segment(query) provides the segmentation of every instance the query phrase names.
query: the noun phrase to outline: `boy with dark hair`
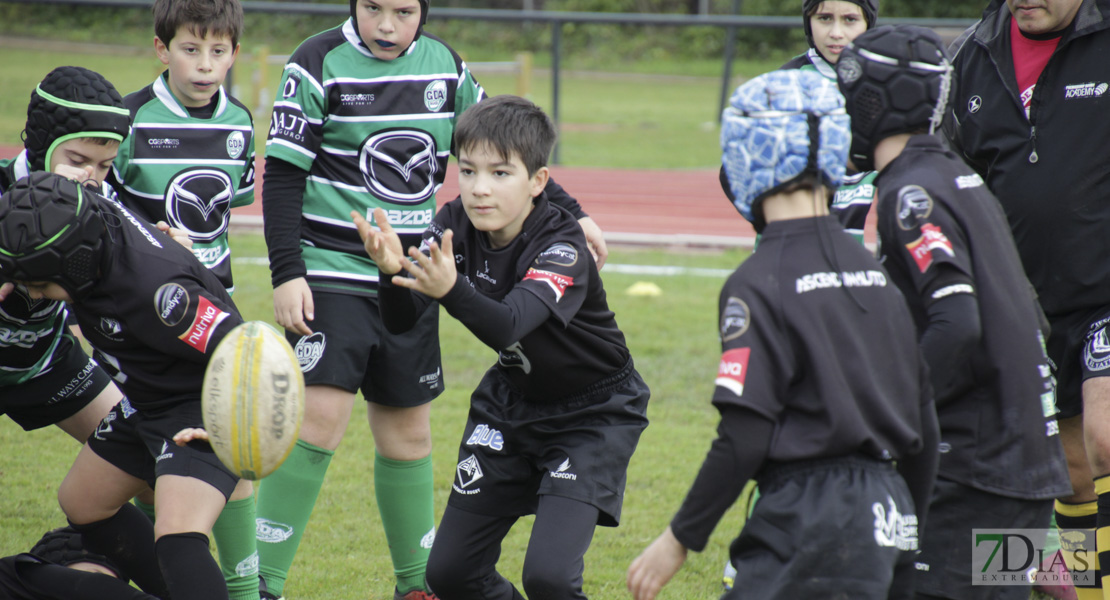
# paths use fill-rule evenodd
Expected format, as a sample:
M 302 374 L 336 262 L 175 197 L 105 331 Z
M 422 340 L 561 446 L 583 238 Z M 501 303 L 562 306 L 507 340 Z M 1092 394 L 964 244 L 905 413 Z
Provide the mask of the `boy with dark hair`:
M 721 360 L 712 402 L 722 414 L 717 436 L 681 508 L 664 532 L 630 566 L 626 582 L 635 600 L 652 600 L 681 567 L 689 549 L 703 550 L 711 532 L 751 478 L 756 479 L 762 495 L 729 551 L 737 572 L 734 586 L 723 598 L 797 599 L 838 597 L 858 599 L 911 598 L 912 561 L 935 473 L 937 428 L 927 372 L 914 340 L 912 322 L 904 301 L 876 260 L 844 231 L 827 211 L 832 191 L 844 175 L 850 135 L 842 98 L 832 82 L 812 72 L 785 69 L 760 76 L 739 87 L 725 112 L 721 137 L 724 168 L 741 212 L 762 235 L 760 247 L 726 282 L 720 295 Z
M 124 398 L 105 418 L 78 455 L 59 490 L 59 501 L 72 526 L 80 532 L 87 548 L 110 557 L 148 594 L 178 600 L 229 598 L 226 583 L 210 553 L 207 534 L 234 490 L 242 497 L 250 497 L 250 481 L 241 481 L 220 463 L 206 443 L 173 446 L 178 431 L 201 426 L 200 389 L 209 356 L 223 336 L 242 320 L 221 282 L 186 249 L 117 204 L 59 175 L 36 172 L 14 184 L 0 199 L 0 272 L 6 280 L 23 286 L 32 299 L 46 298 L 69 303 L 88 341 L 98 350 L 117 359 Z M 156 526 L 127 501 L 147 486 L 155 489 Z
M 121 146 L 109 178 L 122 204 L 149 222 L 164 221 L 188 234 L 193 243 L 192 250 L 202 264 L 214 271 L 230 292 L 234 290 L 227 231 L 231 208 L 253 203 L 255 162 L 253 118 L 248 108 L 226 92 L 222 85 L 237 56 L 244 15 L 238 0 L 156 0 L 153 7 L 156 55 L 167 68 L 152 84 L 123 98 L 132 116 L 131 134 Z
M 949 102 L 952 71 L 947 51 L 935 32 L 915 26 L 885 27 L 862 34 L 843 53 L 836 69 L 852 125 L 852 159 L 859 165 L 878 170 L 879 257 L 910 305 L 935 392 L 943 451 L 929 510 L 929 527 L 924 530 L 916 583 L 918 598 L 975 599 L 1028 598 L 1029 586 L 972 585 L 973 529 L 1032 529 L 1046 532 L 1052 516 L 1053 500 L 1071 491 L 1057 424 L 1054 387 L 1039 307 L 1025 274 L 1001 207 L 979 176 L 934 135 Z
M 603 285 L 579 224 L 569 212 L 549 202 L 544 191 L 548 178 L 547 159 L 556 138 L 553 124 L 535 104 L 514 96 L 498 96 L 471 106 L 460 118 L 455 133 L 461 197 L 445 205 L 425 233 L 421 249 L 409 248 L 413 263 L 405 257 L 403 243 L 381 208 L 374 209 L 379 232 L 356 211 L 350 212 L 367 249 L 382 273 L 379 296 L 382 320 L 393 333 L 402 333 L 440 303 L 499 355 L 473 394 L 452 492 L 428 561 L 427 579 L 436 596 L 445 600 L 522 598 L 520 592 L 495 570 L 501 542 L 520 515 L 536 514 L 524 565 L 524 593 L 533 598 L 583 598 L 584 556 L 597 525 L 618 525 L 628 462 L 647 423 L 645 414 L 650 391 L 635 369 L 623 336 L 606 301 Z
M 232 208 L 254 202 L 255 151 L 253 118 L 248 108 L 229 94 L 222 85 L 237 56 L 244 17 L 239 0 L 156 0 L 152 9 L 155 35 L 153 43 L 157 57 L 168 68 L 150 85 L 123 98 L 132 116 L 131 134 L 121 146 L 108 180 L 118 193 L 118 200 L 140 218 L 152 222 L 164 221 L 189 236 L 193 255 L 217 276 L 230 293 L 234 291 L 227 231 Z M 227 578 L 232 600 L 255 600 L 258 596 L 258 554 L 254 535 L 256 515 L 254 497 L 233 497 L 212 532 L 218 547 L 221 566 Z M 148 504 L 139 503 L 149 515 L 154 511 Z
M 423 31 L 429 8 L 429 0 L 350 0 L 350 18 L 338 27 L 320 33 L 304 41 L 288 60 L 274 109 L 267 147 L 263 207 L 274 294 L 275 317 L 299 356 L 306 383 L 305 417 L 300 439 L 285 463 L 261 484 L 258 499 L 260 568 L 271 597 L 280 596 L 331 460 L 345 433 L 358 392 L 362 392 L 375 445 L 373 461 L 374 492 L 394 567 L 397 599 L 418 600 L 429 597 L 424 584 L 425 563 L 435 535 L 430 402 L 444 391 L 438 336 L 438 310 L 427 310 L 418 324 L 402 336 L 393 336 L 379 319 L 378 300 L 379 270 L 363 249 L 347 216 L 354 209 L 369 220 L 378 206 L 407 245 L 416 245 L 437 210 L 436 191 L 444 181 L 457 116 L 486 95 L 463 61 L 445 42 Z M 592 246 L 604 259 L 604 241 L 597 226 L 558 185 L 549 184 L 549 200 L 570 210 L 580 221 Z

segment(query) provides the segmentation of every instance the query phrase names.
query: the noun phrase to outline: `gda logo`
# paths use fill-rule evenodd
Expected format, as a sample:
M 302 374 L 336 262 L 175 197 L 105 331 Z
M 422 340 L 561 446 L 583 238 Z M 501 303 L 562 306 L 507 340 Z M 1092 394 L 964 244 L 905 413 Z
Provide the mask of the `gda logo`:
M 439 169 L 436 153 L 436 143 L 434 138 L 426 132 L 413 130 L 388 130 L 370 137 L 364 142 L 360 152 L 360 169 L 371 193 L 386 201 L 402 204 L 419 204 L 431 197 L 436 187 L 436 175 Z
M 170 225 L 182 230 L 195 241 L 204 242 L 213 241 L 226 231 L 230 215 L 229 208 L 233 193 L 233 186 L 230 177 L 222 170 L 207 168 L 199 168 L 182 171 L 170 181 L 165 193 L 165 204 L 166 214 Z

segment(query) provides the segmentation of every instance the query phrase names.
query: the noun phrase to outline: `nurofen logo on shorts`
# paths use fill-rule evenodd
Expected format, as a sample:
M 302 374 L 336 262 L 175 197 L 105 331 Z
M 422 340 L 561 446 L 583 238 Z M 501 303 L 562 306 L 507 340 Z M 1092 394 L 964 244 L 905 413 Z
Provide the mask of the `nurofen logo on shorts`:
M 256 518 L 256 537 L 257 541 L 267 543 L 281 543 L 291 538 L 294 533 L 294 529 L 292 526 L 263 518 Z
M 294 349 L 295 354 L 300 365 L 302 372 L 307 372 L 316 367 L 325 350 L 326 344 L 326 335 L 322 332 L 316 332 L 308 336 L 303 336 L 297 343 Z

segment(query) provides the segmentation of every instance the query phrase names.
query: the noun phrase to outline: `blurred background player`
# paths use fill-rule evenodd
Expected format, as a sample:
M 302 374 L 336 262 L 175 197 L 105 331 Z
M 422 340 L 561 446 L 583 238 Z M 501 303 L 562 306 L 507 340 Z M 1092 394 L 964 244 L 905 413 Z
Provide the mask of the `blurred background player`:
M 749 479 L 756 478 L 762 494 L 729 551 L 737 572 L 734 586 L 722 598 L 912 598 L 912 563 L 936 471 L 937 429 L 931 391 L 905 301 L 867 250 L 851 238 L 828 211 L 831 194 L 844 175 L 850 134 L 841 96 L 829 79 L 807 71 L 787 70 L 762 75 L 739 87 L 725 111 L 721 136 L 723 162 L 738 208 L 762 236 L 759 249 L 727 279 L 720 296 L 721 360 L 712 401 L 722 415 L 717 437 L 679 511 L 664 532 L 630 565 L 626 581 L 635 600 L 652 600 L 681 567 L 689 550 L 702 551 L 712 531 Z
M 108 177 L 121 203 L 141 219 L 151 222 L 163 221 L 187 235 L 195 257 L 218 277 L 231 294 L 234 288 L 227 232 L 231 208 L 250 204 L 254 199 L 255 150 L 253 121 L 250 111 L 222 87 L 239 51 L 244 17 L 239 0 L 158 0 L 153 4 L 154 51 L 166 69 L 149 85 L 123 98 L 132 118 L 131 134 L 122 145 Z M 232 497 L 212 531 L 232 600 L 255 600 L 258 596 L 258 559 L 255 535 L 255 503 L 253 497 Z M 154 514 L 149 504 L 139 503 L 147 514 Z
M 929 509 L 929 527 L 923 531 L 916 578 L 917 598 L 1025 600 L 1032 585 L 972 585 L 973 529 L 1039 530 L 1038 550 L 1051 521 L 1054 498 L 1071 493 L 1056 417 L 1054 384 L 1044 346 L 1043 318 L 1023 269 L 1001 207 L 979 177 L 934 134 L 948 106 L 952 69 L 944 46 L 935 32 L 915 26 L 887 26 L 864 33 L 844 50 L 837 68 L 852 127 L 851 157 L 857 165 L 878 170 L 879 258 L 910 305 L 934 390 L 943 451 Z
M 250 481 L 241 481 L 222 465 L 207 444 L 169 445 L 178 430 L 200 426 L 200 388 L 209 355 L 227 332 L 242 320 L 217 277 L 197 262 L 192 253 L 112 201 L 58 175 L 36 172 L 16 183 L 0 197 L 0 270 L 5 278 L 25 287 L 31 299 L 45 298 L 68 302 L 91 345 L 119 365 L 125 398 L 114 407 L 85 444 L 58 490 L 59 502 L 71 525 L 80 532 L 87 548 L 110 557 L 148 593 L 177 600 L 228 598 L 227 585 L 209 550 L 207 535 L 233 491 L 249 497 Z M 147 485 L 155 490 L 156 525 L 127 502 Z
M 804 53 L 799 55 L 782 65 L 781 69 L 796 69 L 815 72 L 834 82 L 836 81 L 835 66 L 843 49 L 857 36 L 875 25 L 878 15 L 878 0 L 803 0 L 803 26 L 810 48 Z M 849 160 L 848 171 L 836 190 L 830 210 L 840 221 L 843 227 L 860 242 L 864 242 L 866 219 L 875 196 L 874 179 L 876 174 L 872 171 L 858 171 Z M 720 172 L 722 188 L 732 202 L 733 196 L 723 168 Z
M 521 515 L 535 514 L 522 574 L 523 591 L 531 598 L 583 599 L 584 558 L 596 527 L 618 525 L 628 462 L 647 423 L 645 415 L 650 391 L 635 369 L 579 225 L 570 213 L 549 203 L 544 192 L 548 177 L 547 161 L 557 137 L 553 123 L 533 102 L 515 96 L 496 96 L 469 107 L 459 120 L 455 135 L 461 197 L 445 205 L 428 228 L 421 249 L 408 249 L 419 266 L 412 266 L 381 208 L 374 211 L 382 231 L 376 233 L 358 211 L 351 211 L 367 249 L 381 270 L 380 305 L 384 323 L 396 334 L 413 325 L 423 310 L 438 310 L 437 301 L 499 355 L 471 397 L 467 424 L 459 449 L 458 474 L 428 562 L 428 582 L 436 595 L 445 600 L 513 600 L 524 596 L 496 570 L 502 541 Z
M 430 309 L 410 332 L 394 336 L 382 325 L 377 305 L 378 269 L 366 254 L 348 217 L 352 209 L 371 220 L 373 208 L 381 207 L 407 246 L 415 245 L 436 213 L 436 190 L 444 180 L 457 115 L 486 95 L 460 57 L 446 43 L 422 31 L 429 8 L 427 0 L 350 0 L 350 19 L 301 43 L 285 68 L 267 145 L 263 208 L 274 295 L 275 316 L 301 360 L 307 386 L 305 419 L 299 441 L 284 464 L 261 484 L 258 499 L 258 531 L 261 571 L 270 597 L 280 596 L 333 455 L 347 429 L 357 392 L 362 391 L 375 444 L 374 491 L 395 571 L 396 597 L 414 600 L 429 597 L 423 576 L 435 526 L 430 403 L 444 388 L 438 341 L 438 311 Z M 548 183 L 548 197 L 578 217 L 590 243 L 603 262 L 606 248 L 599 228 L 559 186 Z
M 1110 198 L 1110 146 L 1110 121 L 1105 118 L 1106 55 L 1110 50 L 1110 3 L 1106 0 L 991 0 L 977 23 L 951 45 L 954 69 L 953 100 L 944 131 L 955 150 L 981 175 L 1004 209 L 1027 276 L 1032 283 L 1052 328 L 1046 344 L 1057 384 L 1058 419 L 1074 494 L 1058 498 L 1055 515 L 1068 565 L 1094 580 L 1077 582 L 1076 590 L 1082 600 L 1110 597 L 1097 565 L 1110 563 L 1110 544 L 1096 543 L 1097 536 L 1110 541 L 1110 329 Z M 1083 565 L 1072 555 L 1087 552 Z M 1097 551 L 1099 561 L 1089 559 Z

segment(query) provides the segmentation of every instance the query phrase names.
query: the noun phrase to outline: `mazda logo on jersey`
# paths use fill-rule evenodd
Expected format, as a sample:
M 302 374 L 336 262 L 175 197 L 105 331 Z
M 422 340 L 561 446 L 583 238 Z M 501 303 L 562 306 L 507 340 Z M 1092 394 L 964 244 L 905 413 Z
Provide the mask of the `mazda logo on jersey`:
M 228 174 L 222 170 L 207 168 L 196 168 L 180 172 L 168 184 L 165 194 L 166 215 L 171 226 L 185 231 L 194 241 L 205 242 L 213 241 L 226 231 L 230 214 L 229 208 L 234 192 L 233 184 Z
M 370 137 L 364 142 L 360 151 L 360 168 L 370 192 L 384 201 L 400 204 L 419 204 L 431 197 L 435 190 L 437 173 L 439 169 L 436 153 L 436 141 L 431 135 L 423 131 L 395 129 L 381 132 Z

